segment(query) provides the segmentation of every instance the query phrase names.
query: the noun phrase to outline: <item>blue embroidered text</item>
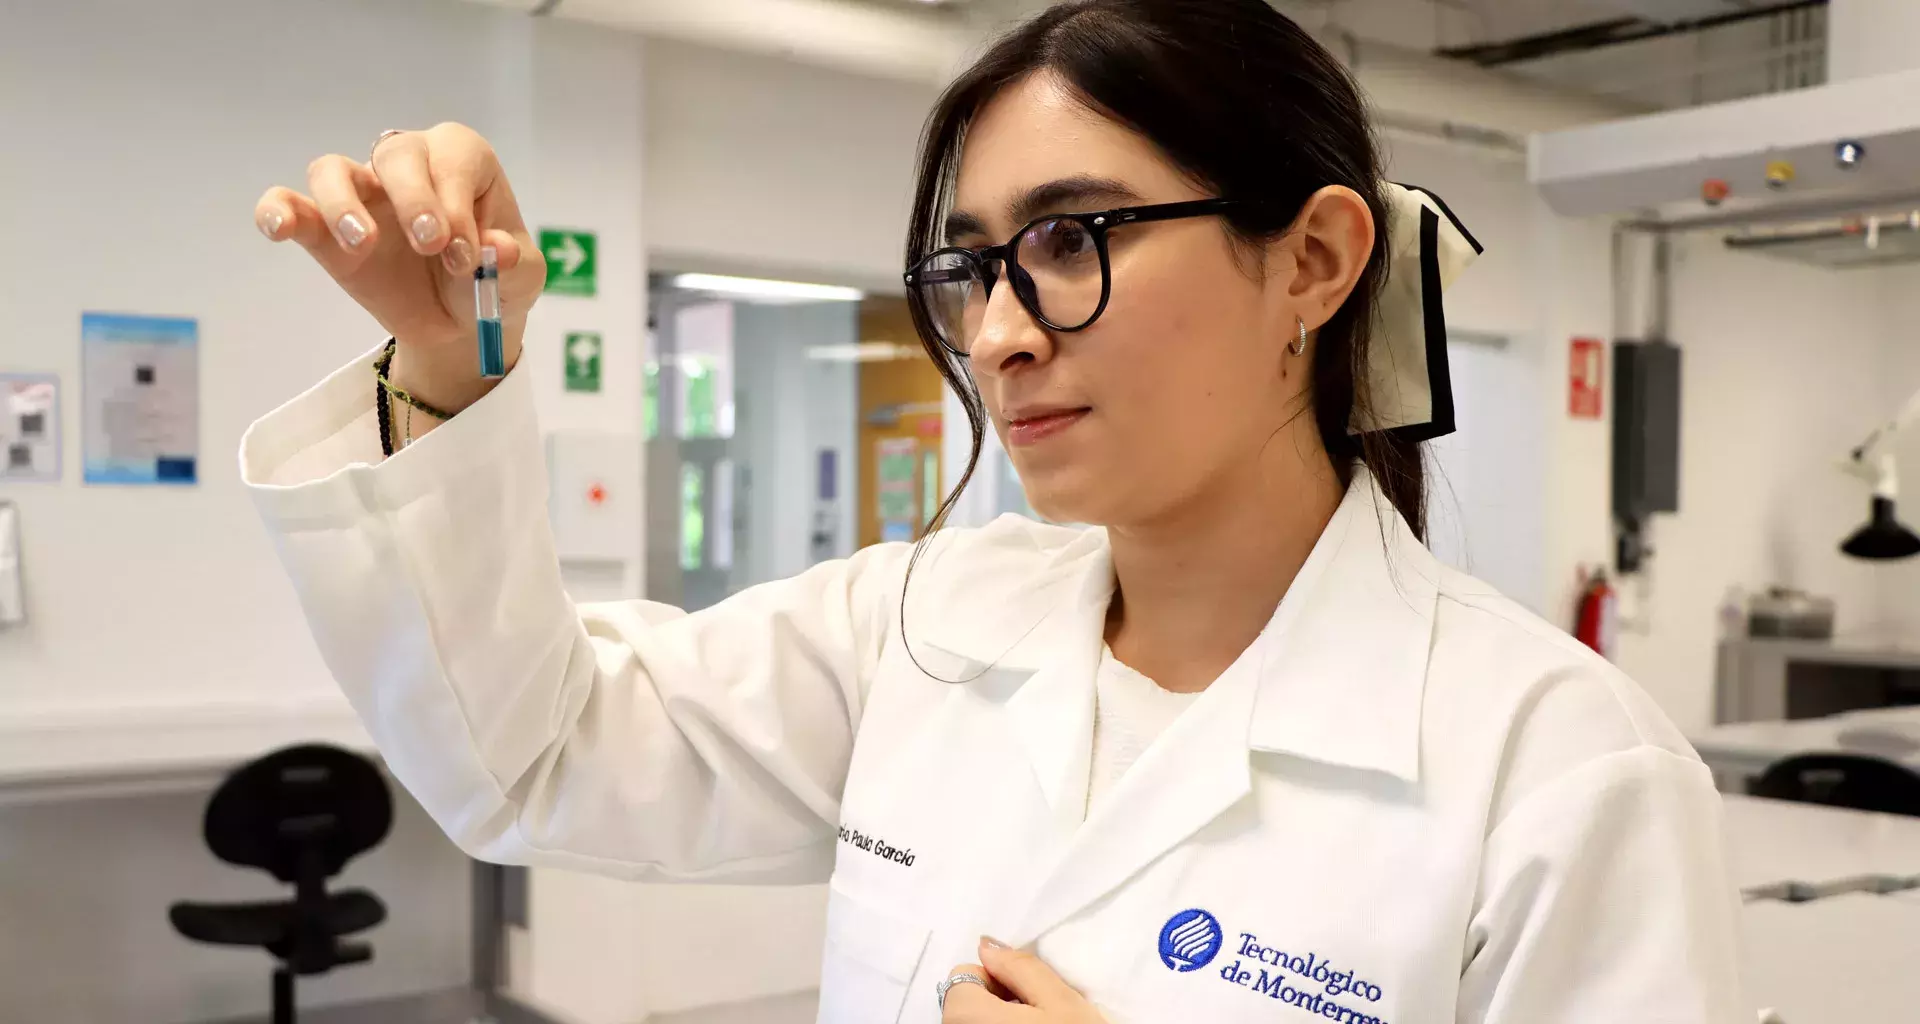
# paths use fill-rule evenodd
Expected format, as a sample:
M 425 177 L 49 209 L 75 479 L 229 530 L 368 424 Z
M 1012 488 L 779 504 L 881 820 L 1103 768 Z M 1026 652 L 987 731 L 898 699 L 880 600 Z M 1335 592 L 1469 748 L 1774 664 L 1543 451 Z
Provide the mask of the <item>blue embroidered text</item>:
M 1382 1019 L 1352 1007 L 1353 998 L 1336 1003 L 1336 997 L 1357 997 L 1367 1002 L 1377 1002 L 1383 997 L 1380 987 L 1355 975 L 1351 970 L 1338 970 L 1312 952 L 1303 957 L 1261 945 L 1256 935 L 1241 932 L 1238 954 L 1260 965 L 1257 969 L 1249 969 L 1245 959 L 1232 962 L 1222 969 L 1221 978 L 1341 1024 L 1387 1024 Z

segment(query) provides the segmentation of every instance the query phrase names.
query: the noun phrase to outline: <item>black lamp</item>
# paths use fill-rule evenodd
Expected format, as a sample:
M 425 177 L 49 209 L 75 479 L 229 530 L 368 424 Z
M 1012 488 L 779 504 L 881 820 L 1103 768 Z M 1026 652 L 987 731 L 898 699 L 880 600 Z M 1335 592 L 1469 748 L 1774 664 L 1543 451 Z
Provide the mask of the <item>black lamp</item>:
M 1876 496 L 1872 500 L 1871 519 L 1847 538 L 1840 547 L 1843 553 L 1856 558 L 1872 560 L 1890 560 L 1910 557 L 1920 553 L 1920 537 L 1896 519 L 1894 499 Z
M 1916 393 L 1893 419 L 1879 428 L 1862 444 L 1853 451 L 1846 464 L 1847 471 L 1874 485 L 1868 522 L 1850 535 L 1840 546 L 1844 555 L 1867 560 L 1894 560 L 1920 555 L 1920 536 L 1898 520 L 1896 513 L 1897 480 L 1893 455 L 1884 448 L 1901 429 L 1920 421 L 1920 393 Z

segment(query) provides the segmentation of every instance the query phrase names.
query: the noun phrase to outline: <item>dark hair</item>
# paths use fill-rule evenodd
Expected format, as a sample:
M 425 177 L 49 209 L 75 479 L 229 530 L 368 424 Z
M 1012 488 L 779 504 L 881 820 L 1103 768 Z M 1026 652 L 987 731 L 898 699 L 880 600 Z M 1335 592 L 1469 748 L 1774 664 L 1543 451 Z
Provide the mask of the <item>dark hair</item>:
M 966 131 L 973 116 L 998 92 L 1040 71 L 1056 75 L 1086 106 L 1145 137 L 1199 186 L 1222 198 L 1254 201 L 1221 216 L 1234 237 L 1251 247 L 1281 235 L 1313 192 L 1329 185 L 1346 185 L 1366 200 L 1378 227 L 1373 251 L 1353 293 L 1318 333 L 1309 391 L 1318 432 L 1345 483 L 1356 461 L 1366 466 L 1418 537 L 1425 534 L 1425 477 L 1418 442 L 1386 433 L 1349 434 L 1354 409 L 1368 409 L 1366 366 L 1377 293 L 1386 271 L 1386 212 L 1380 191 L 1378 157 L 1364 102 L 1350 76 L 1332 55 L 1265 0 L 1076 0 L 1054 6 L 1001 39 L 946 89 L 929 116 L 921 145 L 917 184 L 907 243 L 908 264 L 941 245 Z M 985 428 L 985 412 L 967 363 L 940 344 L 921 303 L 909 297 L 922 344 L 965 408 L 972 436 L 972 449 L 958 484 L 937 510 L 929 530 L 944 522 L 977 466 Z

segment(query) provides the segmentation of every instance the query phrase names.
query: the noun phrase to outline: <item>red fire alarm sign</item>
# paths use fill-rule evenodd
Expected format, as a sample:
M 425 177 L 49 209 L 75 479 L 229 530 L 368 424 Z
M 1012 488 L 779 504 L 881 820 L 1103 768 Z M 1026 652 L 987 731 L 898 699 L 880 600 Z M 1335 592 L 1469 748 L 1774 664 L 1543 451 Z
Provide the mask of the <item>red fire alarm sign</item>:
M 1569 367 L 1569 415 L 1577 419 L 1598 419 L 1602 418 L 1604 369 L 1604 346 L 1602 341 L 1590 338 L 1574 338 L 1571 343 Z

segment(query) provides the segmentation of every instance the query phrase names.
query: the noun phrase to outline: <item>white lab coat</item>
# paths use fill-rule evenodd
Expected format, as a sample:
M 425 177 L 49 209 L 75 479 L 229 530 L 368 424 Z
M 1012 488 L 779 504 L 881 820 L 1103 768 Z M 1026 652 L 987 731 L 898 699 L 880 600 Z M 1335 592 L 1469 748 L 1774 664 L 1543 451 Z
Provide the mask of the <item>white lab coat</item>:
M 545 470 L 526 370 L 411 448 L 378 465 L 365 359 L 253 425 L 241 461 L 327 662 L 399 779 L 463 848 L 483 859 L 587 870 L 632 879 L 831 883 L 820 1019 L 835 1024 L 937 1021 L 934 985 L 986 935 L 1033 948 L 1116 1024 L 1293 1020 L 1631 1024 L 1749 1020 L 1736 995 L 1732 896 L 1723 868 L 1719 803 L 1705 767 L 1643 691 L 1567 636 L 1430 556 L 1362 472 L 1264 632 L 1086 815 L 1094 678 L 1113 578 L 1105 535 L 1005 517 L 982 529 L 945 531 L 920 560 L 901 604 L 911 547 L 883 544 L 691 614 L 641 601 L 575 606 L 563 590 L 547 519 Z

